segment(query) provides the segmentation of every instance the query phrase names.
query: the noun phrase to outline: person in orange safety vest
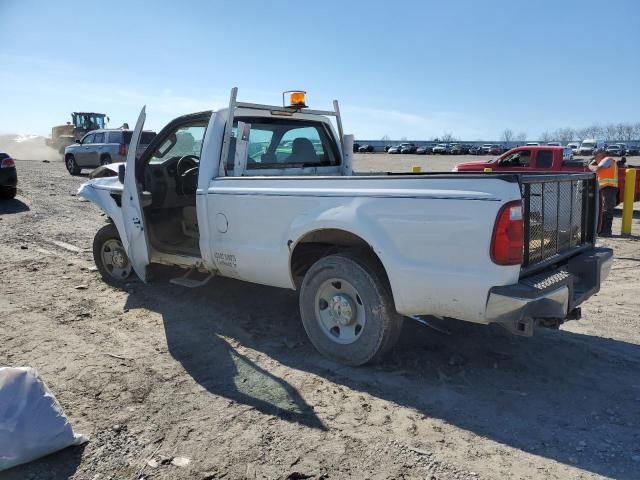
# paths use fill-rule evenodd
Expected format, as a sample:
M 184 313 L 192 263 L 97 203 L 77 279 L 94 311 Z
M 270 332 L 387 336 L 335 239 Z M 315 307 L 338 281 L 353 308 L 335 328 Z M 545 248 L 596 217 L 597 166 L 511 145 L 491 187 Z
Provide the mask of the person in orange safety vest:
M 614 211 L 618 198 L 618 165 L 614 158 L 608 156 L 602 151 L 597 151 L 589 165 L 590 170 L 596 172 L 600 189 L 600 212 L 598 233 L 604 237 L 610 237 L 612 234 L 612 226 Z

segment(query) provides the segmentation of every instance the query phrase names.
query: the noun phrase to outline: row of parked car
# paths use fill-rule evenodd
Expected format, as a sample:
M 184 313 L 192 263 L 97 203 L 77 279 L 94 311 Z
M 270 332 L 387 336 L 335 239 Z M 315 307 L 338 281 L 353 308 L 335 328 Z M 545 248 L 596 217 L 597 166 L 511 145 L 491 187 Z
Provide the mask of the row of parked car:
M 613 144 L 615 145 L 610 145 L 606 147 L 606 151 L 609 155 L 622 157 L 628 155 L 628 156 L 639 155 L 640 153 L 640 148 L 636 145 L 631 145 L 627 146 L 626 144 Z
M 387 145 L 384 147 L 384 151 L 390 154 L 414 154 L 423 155 L 428 154 L 439 155 L 465 155 L 469 154 L 476 155 L 498 155 L 505 152 L 510 148 L 503 145 L 497 144 L 491 144 L 475 145 L 456 143 L 437 143 L 418 146 L 412 143 L 406 142 L 395 146 Z M 373 153 L 375 148 L 371 145 L 362 145 L 354 144 L 354 152 L 365 153 Z
M 499 155 L 513 148 L 500 144 L 490 144 L 474 145 L 458 143 L 437 143 L 418 146 L 409 142 L 405 142 L 398 145 L 386 145 L 383 150 L 390 154 L 415 154 L 422 155 L 426 154 L 457 155 Z M 569 142 L 566 147 L 571 148 L 573 155 L 590 155 L 596 150 L 604 149 L 610 156 L 627 156 L 640 155 L 640 147 L 636 145 L 628 145 L 624 143 L 619 143 L 608 145 L 603 142 L 587 140 L 581 143 Z M 368 144 L 362 145 L 355 143 L 354 148 L 354 153 L 373 153 L 375 150 L 373 146 Z M 524 146 L 563 146 L 561 142 L 550 142 L 546 143 L 534 142 L 527 142 Z
M 591 155 L 596 151 L 606 151 L 608 155 L 621 157 L 626 156 L 640 155 L 640 147 L 637 145 L 628 145 L 624 143 L 608 144 L 602 140 L 588 139 L 581 143 L 575 142 L 569 142 L 567 145 L 575 156 L 587 156 Z M 561 146 L 560 142 L 549 142 L 548 145 L 556 145 Z

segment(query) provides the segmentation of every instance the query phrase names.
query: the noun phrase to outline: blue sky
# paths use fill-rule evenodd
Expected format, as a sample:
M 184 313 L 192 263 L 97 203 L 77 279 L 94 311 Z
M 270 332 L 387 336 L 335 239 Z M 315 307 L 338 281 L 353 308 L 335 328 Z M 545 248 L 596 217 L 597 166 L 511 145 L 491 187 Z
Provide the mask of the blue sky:
M 340 100 L 345 130 L 358 138 L 379 139 L 385 134 L 395 138 L 426 139 L 449 132 L 462 139 L 498 139 L 505 128 L 526 132 L 531 140 L 545 130 L 596 123 L 640 122 L 640 0 L 614 0 L 607 2 L 561 0 L 521 1 L 325 1 L 319 2 L 246 0 L 241 2 L 173 1 L 146 2 L 111 0 L 107 2 L 0 0 L 0 133 L 49 134 L 51 126 L 67 121 L 71 111 L 102 111 L 110 115 L 113 128 L 125 121 L 133 124 L 142 105 L 147 104 L 147 127 L 158 129 L 179 114 L 225 106 L 231 87 L 238 86 L 240 100 L 278 104 L 283 90 L 300 87 L 308 91 L 308 103 L 315 108 L 329 108 L 334 97 Z

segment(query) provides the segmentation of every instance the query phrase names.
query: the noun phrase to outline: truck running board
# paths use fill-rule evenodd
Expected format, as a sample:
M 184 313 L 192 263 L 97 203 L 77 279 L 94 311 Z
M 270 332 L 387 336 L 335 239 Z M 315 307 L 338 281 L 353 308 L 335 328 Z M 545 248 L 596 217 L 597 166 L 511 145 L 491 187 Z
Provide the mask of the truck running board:
M 186 272 L 183 276 L 171 279 L 170 283 L 188 288 L 195 288 L 200 287 L 205 285 L 214 277 L 214 273 L 210 273 L 204 278 L 199 280 L 191 277 L 191 274 L 198 273 L 196 269 L 192 268 Z

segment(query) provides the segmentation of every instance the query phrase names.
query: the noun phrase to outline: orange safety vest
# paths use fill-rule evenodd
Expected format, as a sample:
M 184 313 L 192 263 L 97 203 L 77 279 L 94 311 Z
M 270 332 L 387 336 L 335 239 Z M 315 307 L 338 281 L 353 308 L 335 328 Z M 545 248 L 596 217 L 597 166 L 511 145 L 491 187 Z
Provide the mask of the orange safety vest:
M 611 161 L 611 165 L 607 167 L 599 168 L 597 171 L 597 175 L 600 188 L 609 187 L 618 187 L 618 169 L 617 162 L 612 157 L 607 157 L 601 161 L 608 159 L 612 160 Z

